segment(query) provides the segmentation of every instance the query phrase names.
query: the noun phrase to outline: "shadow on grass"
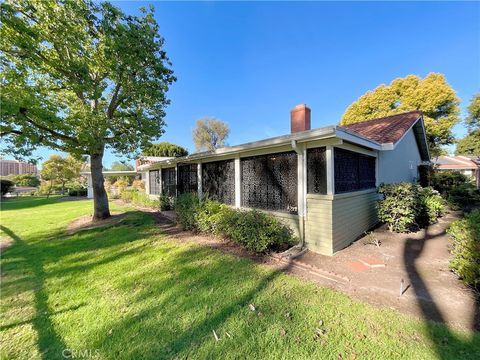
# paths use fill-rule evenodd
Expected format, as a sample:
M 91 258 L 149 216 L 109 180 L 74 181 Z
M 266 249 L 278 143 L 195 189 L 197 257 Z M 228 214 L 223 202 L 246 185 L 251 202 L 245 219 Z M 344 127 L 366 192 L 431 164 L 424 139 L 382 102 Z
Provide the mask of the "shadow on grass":
M 469 341 L 465 341 L 461 339 L 447 327 L 445 319 L 430 293 L 415 263 L 422 253 L 427 242 L 445 234 L 445 230 L 437 234 L 431 234 L 428 226 L 425 230 L 424 238 L 420 240 L 412 238 L 407 239 L 405 245 L 403 258 L 412 288 L 415 293 L 418 304 L 423 314 L 430 338 L 434 346 L 435 352 L 439 359 L 458 359 L 465 358 L 469 348 L 473 349 L 478 348 L 480 351 L 480 333 L 478 332 L 480 324 L 480 305 L 478 295 L 476 298 L 476 305 L 472 321 L 472 328 L 473 332 Z M 447 350 L 450 348 L 460 349 L 465 348 L 464 352 L 452 354 Z M 434 322 L 445 324 L 443 331 L 439 331 L 440 327 Z
M 132 229 L 140 224 L 144 224 L 146 217 L 143 213 L 132 212 L 122 226 L 93 229 L 69 236 L 62 231 L 50 233 L 49 240 L 42 237 L 44 233 L 40 233 L 26 241 L 6 226 L 0 225 L 0 229 L 13 240 L 12 246 L 2 254 L 2 273 L 12 276 L 13 280 L 8 277 L 2 283 L 2 298 L 13 296 L 29 291 L 33 291 L 33 304 L 34 312 L 30 319 L 7 323 L 0 328 L 3 331 L 30 323 L 37 334 L 38 351 L 43 359 L 61 359 L 63 350 L 68 348 L 61 336 L 55 329 L 52 316 L 76 310 L 88 304 L 82 302 L 56 311 L 50 308 L 48 291 L 46 287 L 47 279 L 68 277 L 73 274 L 79 276 L 87 271 L 132 255 L 141 251 L 142 246 L 137 246 L 133 244 L 131 248 L 125 249 L 123 245 L 144 238 L 153 232 L 148 229 Z M 57 261 L 61 261 L 64 257 L 71 257 L 74 266 L 55 266 Z M 108 250 L 112 253 L 100 259 L 91 261 L 90 257 L 95 259 L 95 253 L 103 250 Z M 108 232 L 108 236 L 101 237 L 103 232 Z M 49 271 L 45 271 L 45 266 L 49 266 Z M 13 305 L 18 305 L 17 298 Z M 154 223 L 147 219 L 146 223 Z

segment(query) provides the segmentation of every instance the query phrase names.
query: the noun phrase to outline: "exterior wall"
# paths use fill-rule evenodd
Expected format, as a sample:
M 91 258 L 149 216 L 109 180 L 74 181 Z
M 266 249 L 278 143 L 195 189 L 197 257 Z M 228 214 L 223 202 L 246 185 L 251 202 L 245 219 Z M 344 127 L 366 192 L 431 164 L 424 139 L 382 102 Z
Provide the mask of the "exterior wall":
M 414 182 L 418 177 L 418 167 L 422 162 L 416 140 L 412 129 L 410 129 L 400 141 L 394 150 L 379 151 L 378 160 L 378 182 L 381 183 Z
M 315 252 L 326 255 L 331 255 L 344 248 L 377 223 L 376 206 L 378 195 L 375 188 L 368 190 L 335 195 L 315 195 L 311 194 L 307 195 L 306 239 L 306 244 L 308 248 Z

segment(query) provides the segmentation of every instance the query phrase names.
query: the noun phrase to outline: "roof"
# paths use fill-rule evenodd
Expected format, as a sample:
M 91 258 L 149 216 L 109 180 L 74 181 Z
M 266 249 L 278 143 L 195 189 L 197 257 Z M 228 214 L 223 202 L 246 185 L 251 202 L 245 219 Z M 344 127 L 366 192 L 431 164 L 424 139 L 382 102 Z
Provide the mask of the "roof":
M 258 149 L 272 148 L 284 145 L 299 143 L 322 139 L 335 138 L 375 150 L 393 150 L 395 146 L 406 133 L 413 128 L 421 156 L 423 161 L 429 161 L 429 155 L 423 122 L 423 117 L 421 111 L 414 111 L 406 113 L 372 120 L 361 123 L 344 126 L 329 126 L 285 135 L 266 139 L 229 147 L 225 147 L 210 151 L 203 152 L 156 162 L 140 170 L 156 168 L 162 165 L 184 162 L 240 153 L 251 150 Z
M 384 117 L 352 124 L 344 125 L 343 127 L 382 144 L 387 143 L 396 144 L 404 135 L 422 116 L 422 111 L 412 111 L 410 112 Z
M 439 169 L 445 170 L 450 169 L 476 169 L 480 167 L 477 163 L 476 159 L 472 159 L 468 157 L 462 156 L 440 156 L 436 159 L 432 161 L 437 165 Z

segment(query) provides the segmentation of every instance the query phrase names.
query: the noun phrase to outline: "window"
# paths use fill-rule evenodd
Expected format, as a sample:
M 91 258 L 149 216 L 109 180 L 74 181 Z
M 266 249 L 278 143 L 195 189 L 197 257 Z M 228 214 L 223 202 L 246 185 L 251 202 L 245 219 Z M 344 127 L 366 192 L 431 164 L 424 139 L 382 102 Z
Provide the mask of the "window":
M 246 158 L 241 159 L 242 204 L 242 206 L 246 207 L 288 212 L 293 213 L 297 213 L 297 156 L 295 152 L 287 152 L 283 153 L 271 154 Z
M 175 168 L 166 168 L 161 170 L 162 180 L 162 195 L 163 195 L 171 197 L 175 197 L 176 195 L 176 173 Z
M 208 195 L 209 198 L 229 205 L 234 205 L 235 201 L 235 175 L 234 160 L 227 160 L 225 161 L 220 161 L 205 163 L 202 164 L 202 189 L 204 194 Z
M 335 193 L 342 193 L 375 188 L 376 179 L 375 174 L 375 157 L 369 156 L 354 152 L 338 148 L 334 148 L 335 189 Z
M 189 193 L 198 191 L 198 172 L 197 174 L 198 164 L 186 164 L 184 165 L 178 165 L 177 172 L 177 188 L 178 194 Z
M 150 194 L 157 195 L 161 194 L 160 193 L 160 183 L 159 170 L 153 170 L 149 171 L 149 190 Z
M 327 194 L 326 167 L 326 147 L 322 147 L 318 148 L 307 149 L 307 193 L 312 194 Z

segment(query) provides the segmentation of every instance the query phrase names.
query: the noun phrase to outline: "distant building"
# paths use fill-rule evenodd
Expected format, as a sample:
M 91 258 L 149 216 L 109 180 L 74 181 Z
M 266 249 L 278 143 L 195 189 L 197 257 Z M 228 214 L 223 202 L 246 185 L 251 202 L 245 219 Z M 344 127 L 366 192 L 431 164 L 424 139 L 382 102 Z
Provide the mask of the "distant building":
M 442 171 L 447 170 L 457 171 L 467 176 L 475 179 L 476 184 L 480 189 L 480 157 L 454 156 L 439 156 L 438 158 L 433 160 L 434 164 L 436 165 L 438 170 Z
M 27 174 L 37 175 L 38 171 L 36 165 L 24 162 L 21 162 L 17 160 L 8 160 L 0 159 L 0 176 Z

